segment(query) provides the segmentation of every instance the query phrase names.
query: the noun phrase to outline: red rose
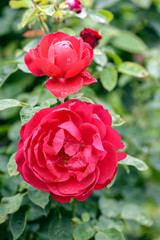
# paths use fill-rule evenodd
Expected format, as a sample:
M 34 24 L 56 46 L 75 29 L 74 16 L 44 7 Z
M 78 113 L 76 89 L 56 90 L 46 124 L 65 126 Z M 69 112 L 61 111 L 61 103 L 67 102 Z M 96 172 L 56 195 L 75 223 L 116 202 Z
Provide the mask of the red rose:
M 96 31 L 92 29 L 88 28 L 83 28 L 85 29 L 80 32 L 80 37 L 84 40 L 82 41 L 89 43 L 92 48 L 96 47 L 99 41 L 102 37 L 98 32 L 99 31 Z
M 78 13 L 80 13 L 82 9 L 81 3 L 80 0 L 66 0 L 66 2 L 69 6 L 70 9 L 77 12 Z
M 25 56 L 25 62 L 29 70 L 34 74 L 38 76 L 46 75 L 52 78 L 46 81 L 46 86 L 48 90 L 52 92 L 56 97 L 65 97 L 70 94 L 74 93 L 81 89 L 83 85 L 87 85 L 97 81 L 93 79 L 90 74 L 84 71 L 88 66 L 91 62 L 93 57 L 93 51 L 91 47 L 81 39 L 77 39 L 76 37 L 70 36 L 61 32 L 53 34 L 53 33 L 47 35 L 43 37 L 39 45 L 35 49 L 31 49 Z
M 73 198 L 79 201 L 83 201 L 89 197 L 93 190 L 98 190 L 107 186 L 112 180 L 117 170 L 117 163 L 127 155 L 116 151 L 124 148 L 124 144 L 121 141 L 121 137 L 118 132 L 111 128 L 112 119 L 107 109 L 105 111 L 101 105 L 92 104 L 80 101 L 81 100 L 70 100 L 54 108 L 49 108 L 41 110 L 33 116 L 33 117 L 29 122 L 22 126 L 21 133 L 20 131 L 21 138 L 18 145 L 18 151 L 16 155 L 16 161 L 18 166 L 18 170 L 21 174 L 24 180 L 42 191 L 49 192 L 54 199 L 61 202 L 69 202 Z

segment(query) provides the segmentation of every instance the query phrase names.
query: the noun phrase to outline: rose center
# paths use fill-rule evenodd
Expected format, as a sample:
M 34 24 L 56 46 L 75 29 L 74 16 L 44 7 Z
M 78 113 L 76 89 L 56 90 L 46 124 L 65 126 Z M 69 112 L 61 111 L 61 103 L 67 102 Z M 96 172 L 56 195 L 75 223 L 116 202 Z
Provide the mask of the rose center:
M 64 49 L 69 48 L 73 49 L 73 46 L 71 42 L 69 41 L 60 41 L 56 43 L 55 42 L 55 46 L 59 48 L 66 48 Z

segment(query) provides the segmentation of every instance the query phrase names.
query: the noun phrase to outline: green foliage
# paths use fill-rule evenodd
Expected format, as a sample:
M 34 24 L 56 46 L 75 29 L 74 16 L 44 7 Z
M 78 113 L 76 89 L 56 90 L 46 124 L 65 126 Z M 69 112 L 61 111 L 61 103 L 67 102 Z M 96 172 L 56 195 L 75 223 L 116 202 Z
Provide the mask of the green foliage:
M 13 214 L 12 215 L 10 219 L 10 229 L 12 233 L 13 237 L 14 240 L 18 239 L 22 234 L 26 226 L 27 219 L 26 210 L 24 207 L 22 208 L 21 208 L 16 212 Z
M 95 232 L 93 228 L 87 223 L 84 223 L 80 224 L 75 228 L 73 232 L 73 236 L 75 240 L 86 240 L 90 239 L 94 236 Z
M 9 175 L 12 176 L 17 176 L 19 174 L 17 170 L 17 165 L 15 159 L 15 155 L 17 153 L 12 154 L 7 165 Z
M 0 205 L 0 215 L 1 221 L 0 223 L 4 222 L 8 214 L 11 214 L 17 211 L 19 208 L 21 204 L 23 196 L 19 193 L 14 196 L 10 197 L 6 197 L 2 198 Z
M 97 233 L 95 237 L 95 240 L 124 240 L 124 236 L 117 230 L 115 229 L 110 228 L 112 229 L 107 229 Z
M 147 226 L 151 226 L 152 225 L 152 221 L 140 207 L 134 204 L 127 204 L 122 208 L 121 213 L 121 217 L 125 219 L 135 220 L 136 221 L 143 225 Z
M 17 71 L 17 66 L 16 64 L 12 64 L 10 65 L 5 65 L 0 67 L 0 87 L 1 87 L 10 75 Z
M 120 64 L 118 68 L 118 71 L 125 74 L 133 76 L 140 78 L 143 78 L 148 76 L 148 72 L 141 66 L 139 64 L 128 62 L 124 62 Z
M 59 218 L 56 216 L 54 216 L 54 217 L 50 224 L 49 229 L 49 233 L 48 231 L 49 236 L 49 240 L 64 240 L 64 239 L 68 240 L 72 239 L 72 224 L 70 219 L 66 217 L 63 217 Z
M 130 32 L 124 31 L 120 31 L 119 33 L 114 39 L 112 43 L 115 47 L 128 52 L 135 53 L 143 53 L 145 52 L 147 48 L 143 41 L 138 37 L 134 34 Z
M 147 167 L 146 163 L 139 159 L 131 156 L 129 154 L 126 158 L 119 162 L 119 164 L 126 165 L 134 166 L 135 167 L 140 171 L 146 171 L 148 169 L 148 165 Z
M 49 193 L 43 192 L 31 186 L 29 186 L 28 189 L 28 195 L 31 201 L 35 204 L 44 209 L 49 202 Z
M 114 67 L 112 66 L 108 66 L 106 67 L 105 67 L 101 73 L 100 78 L 101 82 L 103 86 L 106 90 L 110 91 L 114 89 L 117 83 L 117 73 Z
M 26 106 L 28 105 L 24 103 L 14 99 L 3 99 L 1 100 L 0 101 L 0 110 L 3 110 L 8 108 L 17 107 L 21 107 Z

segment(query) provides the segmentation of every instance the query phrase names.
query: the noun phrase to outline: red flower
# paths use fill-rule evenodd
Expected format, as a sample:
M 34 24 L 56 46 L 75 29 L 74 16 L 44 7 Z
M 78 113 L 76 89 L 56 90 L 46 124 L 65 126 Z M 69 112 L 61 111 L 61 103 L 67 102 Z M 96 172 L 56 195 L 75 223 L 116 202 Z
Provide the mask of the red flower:
M 35 49 L 31 49 L 25 56 L 25 62 L 31 72 L 37 76 L 48 75 L 46 76 L 52 77 L 46 82 L 46 86 L 51 93 L 57 97 L 65 97 L 70 94 L 76 92 L 81 89 L 83 85 L 87 85 L 97 81 L 96 79 L 92 79 L 89 73 L 83 71 L 88 67 L 91 62 L 93 57 L 93 51 L 91 47 L 81 39 L 77 39 L 76 37 L 70 36 L 61 32 L 53 34 L 53 33 L 47 35 L 43 37 L 39 45 Z
M 124 148 L 124 144 L 121 141 L 121 136 L 111 127 L 112 119 L 107 110 L 104 110 L 101 105 L 92 104 L 79 101 L 81 100 L 70 100 L 56 107 L 43 109 L 36 113 L 30 121 L 24 125 L 23 125 L 20 133 L 21 137 L 18 146 L 18 151 L 16 155 L 16 161 L 18 166 L 18 170 L 21 174 L 24 180 L 36 188 L 46 192 L 49 192 L 54 199 L 61 202 L 69 202 L 73 198 L 79 201 L 82 201 L 88 198 L 93 191 L 101 189 L 105 187 L 111 182 L 117 171 L 117 162 L 126 157 L 126 153 L 122 153 L 116 151 Z
M 81 38 L 85 41 L 83 42 L 87 42 L 92 48 L 96 47 L 100 39 L 102 39 L 102 36 L 96 31 L 92 29 L 88 28 L 83 28 L 85 29 L 81 31 L 80 34 Z
M 80 13 L 82 9 L 81 3 L 80 0 L 66 0 L 66 2 L 69 6 L 70 9 L 77 12 L 78 13 Z

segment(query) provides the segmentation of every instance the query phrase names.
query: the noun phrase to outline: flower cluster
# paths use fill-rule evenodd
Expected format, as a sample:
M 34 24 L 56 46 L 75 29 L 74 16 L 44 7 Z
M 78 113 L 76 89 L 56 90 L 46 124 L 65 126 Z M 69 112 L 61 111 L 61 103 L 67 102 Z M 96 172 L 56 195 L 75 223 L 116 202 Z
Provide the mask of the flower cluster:
M 17 170 L 20 172 L 24 180 L 33 186 L 43 191 L 48 192 L 56 200 L 62 202 L 68 202 L 73 198 L 79 201 L 87 199 L 94 190 L 98 190 L 107 186 L 112 180 L 116 173 L 118 162 L 126 157 L 126 153 L 118 152 L 119 149 L 123 149 L 124 145 L 121 140 L 121 136 L 111 127 L 112 123 L 112 119 L 109 113 L 100 105 L 83 102 L 79 100 L 69 100 L 62 104 L 53 108 L 49 108 L 43 109 L 36 113 L 31 120 L 22 126 L 20 134 L 21 138 L 18 144 L 18 151 L 16 155 Z M 46 75 L 50 77 L 45 83 L 48 90 L 57 97 L 64 97 L 78 91 L 83 85 L 87 85 L 97 81 L 85 70 L 91 62 L 93 57 L 93 50 L 101 36 L 95 31 L 85 30 L 81 33 L 82 39 L 69 36 L 61 32 L 44 36 L 36 49 L 31 49 L 25 56 L 25 62 L 31 72 L 38 76 Z M 89 41 L 93 36 L 93 42 Z

